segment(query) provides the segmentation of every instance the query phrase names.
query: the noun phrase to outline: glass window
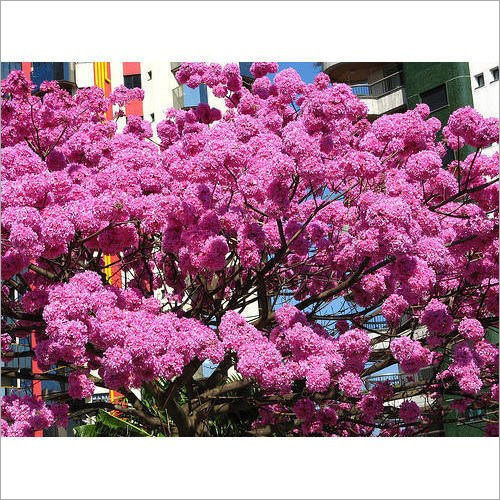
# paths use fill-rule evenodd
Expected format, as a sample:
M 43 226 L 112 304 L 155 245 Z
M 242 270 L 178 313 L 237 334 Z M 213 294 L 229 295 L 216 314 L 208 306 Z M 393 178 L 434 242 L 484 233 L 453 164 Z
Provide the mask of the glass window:
M 130 89 L 135 88 L 141 88 L 141 74 L 135 74 L 133 75 L 124 75 L 124 86 Z
M 59 62 L 54 62 L 53 65 L 53 76 L 54 80 L 65 80 L 64 63 L 60 62 Z
M 21 70 L 22 68 L 22 63 L 20 62 L 2 62 L 1 65 L 1 79 L 3 79 L 7 77 L 9 73 L 15 70 Z
M 421 101 L 429 106 L 431 112 L 435 111 L 448 105 L 446 87 L 444 84 L 421 94 Z
M 207 89 L 206 85 L 203 84 L 193 90 L 186 85 L 183 86 L 183 107 L 192 107 L 196 106 L 201 103 L 208 103 L 208 98 Z
M 476 88 L 478 88 L 483 87 L 485 83 L 484 79 L 484 75 L 485 74 L 481 73 L 475 76 L 476 84 Z
M 492 77 L 492 81 L 498 81 L 499 79 L 499 68 L 497 65 L 497 67 L 490 70 L 491 72 Z
M 54 380 L 42 380 L 42 395 L 45 397 L 53 393 L 61 393 L 65 391 L 65 389 L 64 384 Z

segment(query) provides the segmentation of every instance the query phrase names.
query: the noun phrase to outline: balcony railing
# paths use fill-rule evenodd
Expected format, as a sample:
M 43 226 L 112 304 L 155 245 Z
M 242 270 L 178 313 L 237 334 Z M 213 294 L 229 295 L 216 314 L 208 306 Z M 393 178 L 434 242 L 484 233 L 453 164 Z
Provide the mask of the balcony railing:
M 379 314 L 377 314 L 368 320 L 365 324 L 363 325 L 372 330 L 384 330 L 388 327 L 386 319 L 383 315 Z
M 381 383 L 388 381 L 390 385 L 395 388 L 399 388 L 412 383 L 429 381 L 433 374 L 433 367 L 428 367 L 419 371 L 417 374 L 409 375 L 401 373 L 391 374 L 385 374 L 374 376 L 369 376 L 364 379 L 365 387 L 368 390 L 374 387 L 376 383 L 383 382 Z
M 370 85 L 368 84 L 354 84 L 356 85 L 351 85 L 351 88 L 354 94 L 360 97 L 365 97 L 370 96 Z
M 370 84 L 369 83 L 355 84 L 351 85 L 354 94 L 363 98 L 378 98 L 396 90 L 403 86 L 403 71 L 399 71 Z
M 110 402 L 110 395 L 107 391 L 106 393 L 96 393 L 91 396 L 91 401 L 94 402 Z

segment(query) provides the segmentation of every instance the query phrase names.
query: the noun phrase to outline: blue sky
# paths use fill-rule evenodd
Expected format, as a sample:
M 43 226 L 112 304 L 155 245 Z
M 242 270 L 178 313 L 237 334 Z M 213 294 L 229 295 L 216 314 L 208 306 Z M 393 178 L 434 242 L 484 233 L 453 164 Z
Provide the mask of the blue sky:
M 316 75 L 320 70 L 314 66 L 315 62 L 279 62 L 279 70 L 282 70 L 291 67 L 293 68 L 301 75 L 302 79 L 305 83 L 312 83 Z M 272 79 L 274 76 L 274 74 L 268 76 Z
M 315 67 L 315 62 L 278 62 L 280 71 L 287 68 L 292 67 L 300 74 L 302 78 L 305 83 L 312 83 L 316 74 L 319 72 L 319 68 Z M 242 72 L 250 74 L 249 73 L 250 62 L 240 62 L 240 68 L 243 64 Z M 268 74 L 269 77 L 272 81 L 275 75 L 276 74 Z

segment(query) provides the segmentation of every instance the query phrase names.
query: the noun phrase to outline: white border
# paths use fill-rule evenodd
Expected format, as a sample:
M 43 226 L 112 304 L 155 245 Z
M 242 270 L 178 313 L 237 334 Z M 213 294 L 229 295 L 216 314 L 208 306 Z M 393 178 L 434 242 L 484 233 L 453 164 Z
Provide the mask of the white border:
M 396 1 L 323 2 L 319 1 L 252 1 L 238 2 L 216 1 L 103 1 L 95 2 L 73 1 L 3 1 L 2 6 L 1 39 L 3 60 L 72 60 L 108 60 L 112 58 L 131 60 L 163 60 L 167 54 L 180 60 L 232 59 L 237 61 L 250 60 L 327 61 L 346 60 L 363 61 L 376 60 L 423 61 L 468 61 L 479 57 L 483 60 L 498 60 L 499 2 L 477 1 L 432 1 L 428 2 Z
M 292 499 L 330 498 L 359 499 L 447 498 L 451 499 L 498 498 L 498 476 L 499 472 L 498 439 L 488 438 L 166 438 L 30 438 L 2 438 L 2 498 L 95 499 L 154 499 L 158 498 L 255 499 L 265 498 Z

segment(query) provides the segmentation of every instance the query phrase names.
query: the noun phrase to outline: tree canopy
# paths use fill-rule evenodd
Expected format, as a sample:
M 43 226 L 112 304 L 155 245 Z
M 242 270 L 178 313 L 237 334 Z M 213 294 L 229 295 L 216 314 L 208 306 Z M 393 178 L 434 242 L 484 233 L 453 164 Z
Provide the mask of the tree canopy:
M 251 89 L 244 87 L 237 64 L 184 63 L 176 74 L 178 81 L 193 88 L 203 84 L 226 103 L 224 113 L 203 103 L 189 110 L 169 109 L 153 135 L 151 123 L 131 115 L 120 133 L 115 120 L 105 121 L 105 111 L 113 105 L 118 119 L 129 101 L 143 97 L 142 90 L 119 87 L 107 98 L 99 88 L 79 89 L 73 97 L 54 82 L 45 82 L 36 95 L 20 70 L 10 73 L 1 85 L 2 195 L 2 351 L 4 362 L 24 354 L 11 350 L 14 339 L 35 335 L 32 355 L 44 373 L 3 367 L 5 374 L 20 378 L 66 380 L 70 389 L 55 402 L 41 402 L 30 396 L 9 395 L 2 399 L 2 436 L 26 436 L 64 420 L 100 411 L 100 430 L 107 423 L 118 433 L 129 427 L 132 435 L 248 435 L 395 436 L 427 434 L 471 408 L 483 412 L 486 435 L 498 435 L 498 348 L 490 334 L 498 324 L 498 152 L 489 157 L 481 151 L 499 140 L 498 119 L 484 118 L 472 108 L 455 110 L 444 127 L 425 104 L 368 122 L 366 105 L 344 84 L 333 83 L 321 72 L 312 84 L 305 84 L 294 69 L 279 70 L 272 82 L 266 75 L 278 71 L 277 63 L 253 63 Z M 397 362 L 403 373 L 396 385 L 366 378 Z M 121 403 L 91 401 L 96 385 L 121 393 Z M 206 359 L 217 366 L 208 377 L 195 376 Z

